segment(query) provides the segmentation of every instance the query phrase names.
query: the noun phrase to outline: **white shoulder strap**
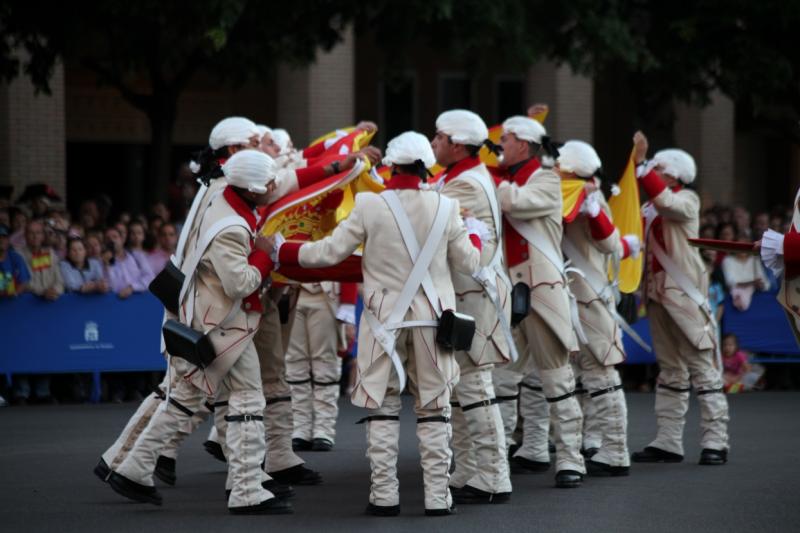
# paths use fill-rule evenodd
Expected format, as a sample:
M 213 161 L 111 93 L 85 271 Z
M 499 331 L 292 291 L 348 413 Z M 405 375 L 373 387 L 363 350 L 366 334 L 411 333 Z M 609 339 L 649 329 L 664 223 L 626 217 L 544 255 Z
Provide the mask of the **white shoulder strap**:
M 205 184 L 201 184 L 193 200 L 193 202 L 182 227 L 175 253 L 171 258 L 173 263 L 179 268 L 181 267 L 183 261 L 185 244 L 187 239 L 201 202 L 208 188 Z
M 194 291 L 190 289 L 194 286 L 195 280 L 196 270 L 203 255 L 214 238 L 221 232 L 227 228 L 234 226 L 242 226 L 249 232 L 251 231 L 249 226 L 245 220 L 239 215 L 233 215 L 223 218 L 214 223 L 204 234 L 199 241 L 192 254 L 181 270 L 185 276 L 184 282 L 180 293 L 179 302 L 183 302 L 188 293 L 190 301 L 186 308 L 186 323 L 190 326 L 193 317 L 194 307 Z M 228 320 L 240 303 L 237 300 L 223 322 Z
M 434 222 L 422 250 L 420 250 L 406 213 L 395 192 L 390 190 L 381 194 L 392 212 L 413 262 L 413 267 L 389 316 L 386 324 L 380 322 L 371 311 L 365 307 L 363 314 L 375 338 L 389 357 L 398 376 L 400 390 L 404 390 L 406 383 L 406 374 L 401 360 L 395 350 L 396 336 L 395 331 L 403 327 L 436 327 L 436 321 L 421 321 L 403 322 L 402 320 L 420 286 L 430 283 L 430 295 L 426 289 L 426 295 L 431 302 L 438 316 L 441 312 L 438 308 L 438 298 L 429 275 L 429 267 L 446 227 L 448 218 L 454 202 L 441 195 Z
M 707 296 L 703 296 L 694 284 L 666 252 L 657 241 L 654 237 L 648 243 L 657 259 L 666 272 L 693 301 L 707 313 L 709 309 L 709 305 Z
M 426 295 L 437 315 L 441 315 L 441 305 L 429 272 L 429 268 L 445 230 L 452 205 L 452 200 L 442 195 L 438 195 L 440 200 L 435 217 L 427 238 L 421 251 L 406 212 L 396 193 L 391 189 L 381 194 L 392 212 L 413 263 L 413 267 L 397 303 L 402 304 L 404 299 L 409 300 L 402 310 L 400 304 L 394 308 L 390 320 L 392 322 L 401 320 L 421 284 Z
M 611 284 L 599 273 L 590 264 L 570 238 L 565 235 L 562 239 L 562 250 L 566 256 L 576 268 L 575 272 L 585 279 L 593 291 L 602 299 L 607 302 L 609 298 L 614 295 L 608 293 Z
M 526 221 L 517 219 L 506 215 L 506 218 L 514 229 L 550 261 L 563 276 L 564 274 L 564 268 L 563 259 L 550 243 Z
M 479 172 L 467 172 L 464 176 L 475 180 L 481 187 L 484 191 L 490 206 L 491 211 L 496 233 L 497 243 L 494 254 L 489 262 L 487 266 L 492 268 L 498 265 L 502 262 L 502 216 L 497 200 L 496 191 L 494 186 L 489 180 L 490 178 L 484 174 Z

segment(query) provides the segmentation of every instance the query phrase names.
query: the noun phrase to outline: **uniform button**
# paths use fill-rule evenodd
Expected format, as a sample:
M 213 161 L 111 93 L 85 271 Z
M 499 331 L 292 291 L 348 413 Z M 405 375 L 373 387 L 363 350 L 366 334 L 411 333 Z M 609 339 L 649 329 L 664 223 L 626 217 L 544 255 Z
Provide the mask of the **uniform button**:
M 526 240 L 524 239 L 520 239 L 519 244 L 524 245 L 526 244 Z
M 522 273 L 519 273 L 519 271 L 516 275 L 517 278 L 521 278 L 522 277 Z
M 521 256 L 523 259 L 527 259 L 528 258 L 528 254 L 526 253 L 522 253 Z
M 486 298 L 486 294 L 484 293 L 481 294 L 482 298 Z
M 224 337 L 225 336 L 225 332 L 223 331 L 221 331 L 220 333 L 221 334 L 219 335 Z
M 250 309 L 252 305 L 250 302 L 246 302 L 244 305 L 245 309 Z
M 388 289 L 386 288 L 382 288 L 382 291 L 381 291 L 383 295 L 386 295 L 388 293 Z
M 486 340 L 488 341 L 492 341 L 492 336 L 490 335 L 488 336 L 487 336 Z
M 254 331 L 253 328 L 248 328 L 248 333 L 252 333 Z
M 464 298 L 462 297 L 460 297 L 458 298 L 459 302 L 463 302 L 464 300 Z

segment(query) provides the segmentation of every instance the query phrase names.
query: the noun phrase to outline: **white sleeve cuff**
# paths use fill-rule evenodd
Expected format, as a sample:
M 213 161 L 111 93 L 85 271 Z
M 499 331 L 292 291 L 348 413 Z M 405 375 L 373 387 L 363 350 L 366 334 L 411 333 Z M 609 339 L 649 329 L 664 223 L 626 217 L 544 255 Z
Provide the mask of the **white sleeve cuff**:
M 463 220 L 469 234 L 477 235 L 483 244 L 491 238 L 491 233 L 486 224 L 474 217 L 468 217 Z
M 641 178 L 645 176 L 656 166 L 656 162 L 652 160 L 646 160 L 636 166 L 636 177 Z
M 340 304 L 337 311 L 336 315 L 336 319 L 349 324 L 355 325 L 356 320 L 355 317 L 355 304 Z
M 761 246 L 761 258 L 764 264 L 778 277 L 782 274 L 784 268 L 783 253 L 784 235 L 769 229 L 762 235 Z

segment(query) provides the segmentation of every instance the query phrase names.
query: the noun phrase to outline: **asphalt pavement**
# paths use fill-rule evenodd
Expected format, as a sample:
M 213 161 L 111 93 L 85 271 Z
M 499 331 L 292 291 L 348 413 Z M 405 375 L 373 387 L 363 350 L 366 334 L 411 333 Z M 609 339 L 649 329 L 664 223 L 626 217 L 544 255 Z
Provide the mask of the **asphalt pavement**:
M 91 473 L 102 451 L 111 443 L 135 409 L 134 404 L 15 407 L 0 409 L 0 531 L 115 532 L 216 532 L 261 529 L 272 531 L 367 531 L 542 532 L 663 532 L 800 531 L 800 392 L 764 392 L 729 396 L 731 407 L 731 450 L 728 465 L 718 467 L 696 465 L 700 453 L 698 407 L 693 399 L 685 435 L 686 460 L 679 464 L 633 465 L 630 478 L 588 478 L 580 489 L 553 489 L 553 472 L 512 477 L 514 491 L 510 504 L 489 506 L 460 506 L 456 515 L 448 517 L 425 517 L 414 420 L 408 397 L 401 420 L 401 454 L 399 463 L 402 514 L 395 518 L 376 518 L 362 515 L 368 496 L 369 472 L 365 451 L 364 427 L 354 423 L 363 413 L 342 399 L 336 447 L 332 452 L 308 452 L 303 455 L 309 466 L 323 472 L 324 485 L 296 488 L 294 516 L 229 516 L 224 497 L 225 465 L 210 457 L 201 446 L 209 426 L 204 426 L 184 444 L 178 462 L 178 481 L 176 487 L 158 487 L 164 498 L 164 507 L 133 503 L 117 495 Z M 629 393 L 629 440 L 632 451 L 643 448 L 655 432 L 652 394 Z

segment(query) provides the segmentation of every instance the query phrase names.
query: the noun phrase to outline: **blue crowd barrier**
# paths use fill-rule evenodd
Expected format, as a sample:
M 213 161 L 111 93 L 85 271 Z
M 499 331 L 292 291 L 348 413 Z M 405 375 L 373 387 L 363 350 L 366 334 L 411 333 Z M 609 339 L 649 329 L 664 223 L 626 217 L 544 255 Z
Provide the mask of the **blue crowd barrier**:
M 160 329 L 163 313 L 162 304 L 148 292 L 121 300 L 115 295 L 88 295 L 66 294 L 53 303 L 29 294 L 24 294 L 16 298 L 0 300 L 0 322 L 3 331 L 0 355 L 0 371 L 10 382 L 13 374 L 60 373 L 88 372 L 94 374 L 95 384 L 92 397 L 96 401 L 99 397 L 99 373 L 104 372 L 129 371 L 163 371 L 166 366 L 160 351 Z M 750 308 L 743 312 L 734 308 L 730 299 L 726 299 L 722 333 L 732 332 L 737 335 L 741 347 L 752 352 L 777 356 L 769 361 L 792 362 L 799 361 L 800 350 L 782 309 L 776 301 L 774 292 L 755 294 Z M 623 340 L 627 355 L 626 364 L 649 364 L 655 362 L 655 356 L 624 335 Z M 647 318 L 642 318 L 631 326 L 646 342 L 652 345 Z M 363 304 L 358 301 L 359 315 Z
M 10 382 L 14 374 L 91 372 L 95 377 L 92 399 L 97 401 L 99 393 L 99 374 L 103 372 L 124 371 L 163 371 L 167 367 L 160 351 L 160 328 L 163 316 L 163 307 L 155 297 L 148 293 L 133 295 L 123 301 L 115 295 L 91 295 L 65 294 L 53 303 L 25 293 L 17 298 L 0 300 L 0 322 L 3 326 L 2 347 L 0 354 L 0 370 Z

